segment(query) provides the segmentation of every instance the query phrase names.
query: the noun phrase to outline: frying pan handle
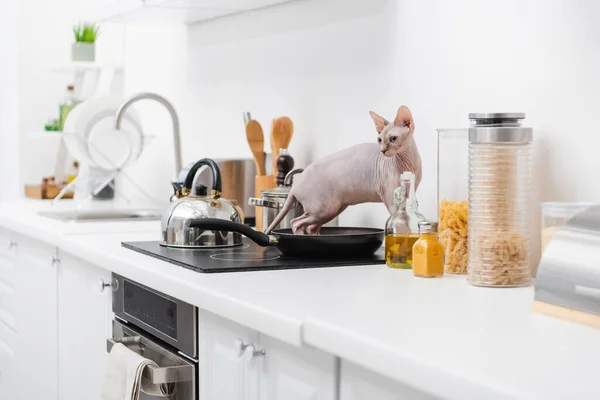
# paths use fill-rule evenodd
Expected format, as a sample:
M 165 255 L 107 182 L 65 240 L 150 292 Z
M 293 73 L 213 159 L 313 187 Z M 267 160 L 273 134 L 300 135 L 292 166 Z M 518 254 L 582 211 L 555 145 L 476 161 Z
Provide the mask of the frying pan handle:
M 247 237 L 259 245 L 264 247 L 269 245 L 271 242 L 270 237 L 262 232 L 256 231 L 250 227 L 242 224 L 226 220 L 213 218 L 204 218 L 200 219 L 196 219 L 191 221 L 189 226 L 206 230 L 214 230 L 236 232 L 241 234 Z

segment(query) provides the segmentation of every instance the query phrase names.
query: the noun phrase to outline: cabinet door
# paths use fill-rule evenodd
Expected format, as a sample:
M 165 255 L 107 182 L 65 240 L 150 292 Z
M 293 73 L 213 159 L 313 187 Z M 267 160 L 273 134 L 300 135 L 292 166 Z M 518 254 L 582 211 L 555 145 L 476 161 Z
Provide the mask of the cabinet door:
M 57 259 L 56 248 L 20 235 L 17 240 L 16 276 L 15 291 L 16 304 L 15 323 L 18 334 L 15 352 L 16 366 L 19 387 L 18 398 L 36 400 L 34 399 L 57 400 Z
M 240 340 L 244 344 L 256 343 L 258 335 L 249 329 L 205 311 L 199 311 L 199 384 L 200 400 L 256 400 L 258 393 L 258 371 L 255 361 L 245 356 L 244 351 L 240 353 L 236 341 Z
M 276 400 L 280 399 L 293 400 L 337 400 L 337 361 L 334 356 L 309 348 L 301 348 L 292 346 L 267 336 L 260 335 L 260 350 L 264 350 L 265 356 L 259 356 L 260 364 L 260 400 Z
M 15 288 L 16 274 L 16 250 L 17 246 L 16 235 L 8 231 L 0 230 L 0 399 L 5 399 L 18 398 L 16 379 L 15 350 L 17 339 L 17 335 L 15 318 L 16 310 Z
M 341 387 L 340 400 L 369 400 L 373 399 L 382 400 L 436 400 L 437 398 L 416 390 L 410 387 L 377 374 L 371 371 L 345 361 L 341 362 Z
M 58 273 L 58 360 L 59 379 L 58 390 L 60 400 L 81 400 L 84 393 L 87 400 L 99 400 L 103 383 L 107 358 L 106 347 L 106 339 L 111 337 L 111 288 L 102 285 L 111 283 L 111 273 L 96 267 L 83 260 L 61 252 Z

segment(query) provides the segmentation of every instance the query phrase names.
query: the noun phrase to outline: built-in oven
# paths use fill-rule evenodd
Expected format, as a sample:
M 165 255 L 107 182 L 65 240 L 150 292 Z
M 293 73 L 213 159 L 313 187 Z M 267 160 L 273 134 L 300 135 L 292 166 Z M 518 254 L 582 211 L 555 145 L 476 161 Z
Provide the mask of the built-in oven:
M 198 370 L 197 311 L 196 307 L 116 274 L 112 274 L 112 284 L 113 290 L 112 307 L 115 317 L 113 324 L 113 338 L 107 340 L 107 352 L 116 343 L 122 343 L 130 349 L 155 362 L 159 368 L 147 367 L 143 372 L 143 378 L 155 384 L 163 384 L 170 400 L 196 400 L 198 391 Z M 140 398 L 146 400 L 161 398 L 142 393 Z

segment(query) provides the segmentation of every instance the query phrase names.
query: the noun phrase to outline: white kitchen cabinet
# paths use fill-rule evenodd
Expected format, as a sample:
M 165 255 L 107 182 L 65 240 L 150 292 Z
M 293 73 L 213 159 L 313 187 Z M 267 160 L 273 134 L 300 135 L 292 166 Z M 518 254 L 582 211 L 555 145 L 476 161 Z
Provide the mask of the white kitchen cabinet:
M 15 398 L 31 400 L 37 399 L 52 400 L 57 400 L 57 272 L 58 264 L 56 247 L 22 236 L 17 236 L 16 241 L 15 323 L 17 334 L 15 354 L 18 391 Z
M 251 365 L 253 360 L 249 360 L 239 354 L 236 342 L 245 344 L 256 343 L 259 336 L 251 330 L 242 326 L 207 312 L 199 311 L 199 398 L 203 400 L 257 400 L 258 369 Z
M 374 399 L 381 400 L 436 400 L 437 398 L 416 390 L 410 387 L 382 376 L 374 372 L 348 362 L 342 360 L 341 364 L 340 391 L 340 400 L 370 400 Z
M 295 0 L 97 0 L 97 9 L 96 20 L 106 20 L 122 22 L 144 22 L 191 23 L 214 19 L 236 13 L 258 9 Z
M 58 268 L 58 393 L 60 400 L 79 400 L 83 397 L 88 400 L 99 400 L 105 372 L 107 356 L 106 349 L 106 339 L 112 337 L 111 330 L 112 312 L 111 308 L 112 290 L 107 285 L 111 284 L 111 272 L 99 268 L 86 261 L 59 251 L 60 264 Z
M 335 400 L 337 388 L 337 359 L 331 355 L 319 351 L 315 349 L 295 347 L 272 338 L 261 334 L 259 340 L 261 349 L 265 350 L 265 356 L 260 359 L 260 400 L 276 400 L 280 399 L 293 400 Z
M 199 372 L 200 400 L 276 400 L 280 399 L 293 400 L 337 400 L 337 372 L 336 357 L 312 349 L 295 347 L 249 329 L 230 321 L 204 311 L 199 311 Z
M 16 324 L 15 320 L 16 308 L 15 290 L 16 272 L 16 234 L 0 228 L 0 399 L 6 399 L 17 398 L 16 393 L 17 385 L 15 385 L 16 379 L 15 349 L 17 340 Z

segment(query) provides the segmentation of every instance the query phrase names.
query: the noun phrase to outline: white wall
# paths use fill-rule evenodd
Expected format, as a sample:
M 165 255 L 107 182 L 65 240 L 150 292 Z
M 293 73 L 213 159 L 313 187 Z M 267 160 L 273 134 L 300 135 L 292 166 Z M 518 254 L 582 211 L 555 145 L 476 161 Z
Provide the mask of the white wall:
M 466 126 L 467 113 L 481 111 L 519 111 L 527 113 L 526 125 L 534 127 L 534 205 L 535 249 L 539 246 L 539 214 L 538 201 L 600 201 L 600 185 L 596 184 L 600 171 L 600 159 L 597 154 L 600 144 L 600 136 L 595 131 L 600 121 L 600 115 L 596 110 L 599 104 L 600 32 L 597 17 L 600 13 L 600 3 L 592 0 L 569 1 L 549 0 L 528 1 L 508 0 L 497 2 L 466 0 L 448 2 L 423 0 L 400 2 L 398 13 L 398 41 L 395 54 L 401 55 L 395 65 L 402 66 L 395 86 L 402 91 L 404 101 L 412 106 L 419 124 L 419 136 L 432 135 L 436 127 Z M 420 140 L 421 151 L 431 155 L 432 140 Z M 420 189 L 421 199 L 432 187 L 429 182 Z
M 19 3 L 8 1 L 2 3 L 0 15 L 0 200 L 5 200 L 15 198 L 19 187 L 19 178 L 18 169 L 19 165 L 18 148 L 19 144 L 17 131 L 18 123 L 18 87 L 17 83 L 18 75 L 18 43 L 12 39 L 19 31 Z
M 268 138 L 271 119 L 288 114 L 294 121 L 295 131 L 290 150 L 298 167 L 305 166 L 316 158 L 357 143 L 376 140 L 376 134 L 368 110 L 373 109 L 392 118 L 403 96 L 392 96 L 391 83 L 393 55 L 391 51 L 396 28 L 394 3 L 386 0 L 362 1 L 332 0 L 294 2 L 271 8 L 191 26 L 188 37 L 187 91 L 189 107 L 184 115 L 185 128 L 195 127 L 193 136 L 186 136 L 186 155 L 188 159 L 204 156 L 250 156 L 242 121 L 242 112 L 248 110 L 262 124 Z M 341 218 L 342 224 L 382 225 L 388 213 L 382 205 L 349 208 Z
M 64 97 L 66 86 L 73 83 L 73 74 L 52 72 L 53 68 L 66 64 L 70 59 L 70 47 L 73 40 L 72 25 L 86 15 L 91 3 L 77 0 L 16 0 L 0 2 L 0 183 L 3 189 L 0 193 L 0 198 L 17 198 L 23 196 L 23 183 L 39 184 L 43 176 L 53 175 L 59 142 L 56 138 L 42 135 L 46 121 L 58 117 L 59 103 Z M 97 47 L 97 60 L 119 62 L 122 51 L 122 28 L 107 23 L 103 28 Z
M 188 94 L 190 107 L 186 113 L 186 125 L 198 128 L 192 136 L 186 136 L 188 158 L 231 154 L 248 155 L 241 122 L 241 112 L 247 109 L 267 128 L 271 117 L 288 114 L 293 118 L 297 129 L 290 149 L 300 166 L 315 158 L 358 142 L 374 140 L 374 132 L 367 110 L 373 109 L 391 118 L 398 105 L 405 104 L 412 109 L 416 123 L 416 139 L 424 162 L 424 179 L 418 195 L 424 215 L 435 216 L 436 160 L 436 127 L 468 127 L 468 113 L 486 111 L 518 111 L 527 113 L 526 125 L 535 129 L 534 226 L 539 226 L 537 202 L 544 200 L 600 201 L 600 185 L 595 184 L 600 174 L 600 136 L 593 131 L 599 122 L 598 105 L 600 58 L 600 29 L 597 24 L 600 3 L 592 0 L 569 1 L 549 0 L 507 0 L 500 2 L 469 0 L 388 0 L 367 1 L 353 0 L 308 0 L 189 27 Z M 368 205 L 348 209 L 340 219 L 343 224 L 381 225 L 387 216 L 383 205 Z M 536 230 L 534 247 L 538 247 Z
M 19 74 L 18 85 L 19 97 L 18 108 L 19 123 L 17 133 L 20 139 L 21 151 L 20 168 L 21 182 L 26 183 L 40 184 L 42 176 L 53 175 L 59 141 L 55 138 L 41 136 L 31 137 L 35 133 L 42 133 L 47 119 L 58 118 L 59 104 L 63 98 L 68 84 L 73 83 L 73 78 L 68 74 L 58 74 L 51 71 L 52 68 L 66 63 L 70 56 L 70 45 L 73 41 L 71 27 L 84 10 L 84 4 L 76 0 L 19 0 L 21 11 L 19 23 L 21 33 L 18 39 L 19 55 Z M 22 195 L 23 189 L 21 184 L 18 192 Z M 44 32 L 39 32 L 42 26 Z
M 596 112 L 600 82 L 596 77 L 600 66 L 600 30 L 596 23 L 600 3 L 593 0 L 507 0 L 500 2 L 469 0 L 300 0 L 292 3 L 181 28 L 157 27 L 127 27 L 125 37 L 126 94 L 149 89 L 166 94 L 176 104 L 182 120 L 185 163 L 204 156 L 249 155 L 240 114 L 249 109 L 268 132 L 271 118 L 289 114 L 297 127 L 290 149 L 300 167 L 332 151 L 376 138 L 367 110 L 372 109 L 390 118 L 401 103 L 411 107 L 417 126 L 416 137 L 424 163 L 424 177 L 418 196 L 425 215 L 435 216 L 435 128 L 468 126 L 467 113 L 475 111 L 522 111 L 528 113 L 526 124 L 535 128 L 535 200 L 599 200 L 600 185 L 594 184 L 600 172 L 599 137 L 594 131 L 599 119 Z M 22 129 L 36 129 L 54 109 L 66 81 L 52 81 L 37 63 L 52 55 L 59 45 L 61 58 L 68 50 L 70 22 L 51 22 L 58 33 L 35 47 L 20 46 L 22 60 L 27 60 L 26 78 L 19 102 L 30 108 L 21 112 Z M 167 192 L 172 160 L 169 120 L 155 105 L 140 106 L 145 124 L 164 137 L 145 155 L 143 176 L 150 176 L 148 185 Z M 350 208 L 340 217 L 342 224 L 381 225 L 388 214 L 382 205 L 367 205 Z M 0 46 L 15 53 L 15 46 L 2 35 Z M 49 0 L 21 0 L 51 8 Z M 13 171 L 2 170 L 7 158 L 3 156 L 0 173 L 14 177 Z M 34 108 L 38 115 L 28 120 L 24 112 Z M 3 85 L 12 86 L 4 74 L 0 74 Z M 60 0 L 59 4 L 76 4 L 76 0 Z M 0 67 L 15 70 L 14 61 Z M 29 29 L 44 21 L 32 20 Z M 1 99 L 6 111 L 6 94 Z M 3 127 L 11 122 L 2 118 Z

